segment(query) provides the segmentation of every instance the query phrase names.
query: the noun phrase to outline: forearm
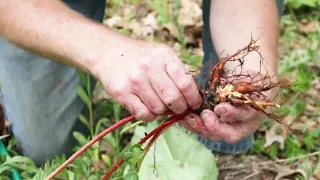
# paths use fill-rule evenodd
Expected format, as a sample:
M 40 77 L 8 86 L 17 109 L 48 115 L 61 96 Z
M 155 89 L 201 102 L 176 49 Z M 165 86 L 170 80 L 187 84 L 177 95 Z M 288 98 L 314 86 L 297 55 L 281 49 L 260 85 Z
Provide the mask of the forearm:
M 57 61 L 61 63 L 74 66 L 90 73 L 92 64 L 95 64 L 94 60 L 105 54 L 110 53 L 110 57 L 115 55 L 118 51 L 116 51 L 117 45 L 115 41 L 120 41 L 126 38 L 116 33 L 109 30 L 101 25 L 90 20 L 66 6 L 64 3 L 58 0 L 12 0 L 8 1 L 0 1 L 0 35 L 13 43 L 18 45 L 26 49 L 42 55 L 46 57 Z
M 210 26 L 214 45 L 219 56 L 223 51 L 223 55 L 229 55 L 246 46 L 249 42 L 251 38 L 255 39 L 259 38 L 257 43 L 260 47 L 259 51 L 260 51 L 266 65 L 269 74 L 273 74 L 277 73 L 277 60 L 276 56 L 277 52 L 277 46 L 279 27 L 279 21 L 276 4 L 275 0 L 270 0 L 266 1 L 260 0 L 239 0 L 235 1 L 231 0 L 212 0 L 211 5 Z M 245 69 L 260 71 L 260 60 L 257 53 L 248 57 Z M 228 68 L 234 68 L 234 64 L 230 64 Z

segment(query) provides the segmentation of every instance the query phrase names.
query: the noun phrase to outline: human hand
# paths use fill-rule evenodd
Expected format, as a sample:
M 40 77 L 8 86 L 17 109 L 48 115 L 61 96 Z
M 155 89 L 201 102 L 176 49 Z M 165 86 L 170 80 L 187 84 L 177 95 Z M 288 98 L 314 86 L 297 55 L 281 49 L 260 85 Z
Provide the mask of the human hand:
M 199 116 L 193 112 L 185 117 L 185 120 L 180 122 L 184 127 L 201 136 L 206 137 L 214 141 L 222 140 L 231 143 L 235 143 L 257 130 L 261 122 L 265 116 L 262 113 L 255 110 L 248 106 L 242 107 L 236 107 L 228 103 L 223 103 L 216 105 L 213 111 L 208 109 L 203 110 Z
M 180 122 L 184 127 L 201 136 L 207 137 L 214 141 L 222 140 L 231 143 L 235 143 L 239 141 L 243 138 L 254 132 L 258 129 L 260 124 L 262 120 L 266 117 L 265 114 L 252 108 L 248 105 L 236 106 L 231 105 L 230 103 L 225 102 L 219 104 L 215 106 L 213 110 L 206 109 L 201 112 L 200 116 L 194 113 L 192 113 L 186 116 L 184 121 Z M 277 89 L 273 89 L 264 93 L 265 97 L 272 99 L 277 93 Z
M 172 49 L 164 45 L 144 42 L 140 42 L 130 40 L 131 42 L 126 44 L 127 47 L 121 52 L 113 53 L 117 55 L 112 57 L 107 61 L 100 61 L 95 68 L 96 76 L 103 84 L 107 93 L 113 97 L 118 102 L 122 105 L 133 115 L 141 120 L 150 121 L 155 119 L 157 115 L 162 115 L 165 111 L 169 109 L 178 114 L 182 113 L 189 108 L 197 109 L 201 104 L 201 97 L 197 86 L 192 76 Z

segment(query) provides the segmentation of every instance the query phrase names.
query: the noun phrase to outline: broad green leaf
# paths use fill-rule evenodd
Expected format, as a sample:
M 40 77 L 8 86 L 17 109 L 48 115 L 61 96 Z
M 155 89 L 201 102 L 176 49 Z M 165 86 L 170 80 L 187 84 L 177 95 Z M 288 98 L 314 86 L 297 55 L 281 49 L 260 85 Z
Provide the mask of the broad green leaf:
M 124 178 L 124 180 L 139 180 L 139 176 L 137 172 L 133 171 L 129 171 L 131 172 L 128 172 Z
M 76 88 L 76 90 L 78 94 L 83 101 L 87 106 L 89 109 L 91 106 L 91 102 L 87 94 L 83 88 L 81 86 L 77 85 Z
M 83 136 L 84 135 L 78 132 L 73 132 L 73 135 L 80 144 L 83 145 L 87 143 L 87 139 Z
M 164 180 L 180 179 L 187 180 L 206 180 L 208 179 L 213 180 L 217 179 L 218 171 L 215 162 L 215 157 L 210 151 L 193 136 L 187 134 L 181 127 L 173 126 L 160 136 L 154 145 L 150 149 L 141 165 L 139 173 L 140 179 L 159 180 L 159 179 Z M 143 137 L 145 132 L 149 132 L 155 128 L 157 124 L 154 122 L 148 124 L 146 128 L 141 126 L 137 127 L 131 144 L 135 144 Z

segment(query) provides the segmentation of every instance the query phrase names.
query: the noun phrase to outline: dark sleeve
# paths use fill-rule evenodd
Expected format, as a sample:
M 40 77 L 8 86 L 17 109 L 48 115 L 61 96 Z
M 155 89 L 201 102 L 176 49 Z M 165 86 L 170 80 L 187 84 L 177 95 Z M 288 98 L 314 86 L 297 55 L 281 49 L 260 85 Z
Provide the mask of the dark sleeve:
M 89 18 L 98 22 L 102 22 L 104 16 L 104 12 L 106 7 L 106 0 L 63 0 L 69 7 L 78 12 L 84 15 Z

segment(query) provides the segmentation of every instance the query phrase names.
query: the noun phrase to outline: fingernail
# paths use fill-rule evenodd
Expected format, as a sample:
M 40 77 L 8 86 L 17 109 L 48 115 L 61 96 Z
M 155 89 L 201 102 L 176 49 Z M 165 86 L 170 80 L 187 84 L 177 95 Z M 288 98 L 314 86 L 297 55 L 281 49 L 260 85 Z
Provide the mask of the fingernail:
M 226 108 L 224 107 L 220 107 L 219 109 L 218 107 L 217 114 L 219 114 L 220 116 L 224 116 L 227 112 Z
M 208 123 L 211 122 L 212 118 L 211 120 L 210 113 L 208 112 L 203 112 L 202 117 L 204 123 Z
M 192 117 L 188 119 L 187 122 L 189 125 L 189 126 L 194 127 L 196 126 L 196 122 L 195 118 L 192 118 Z

